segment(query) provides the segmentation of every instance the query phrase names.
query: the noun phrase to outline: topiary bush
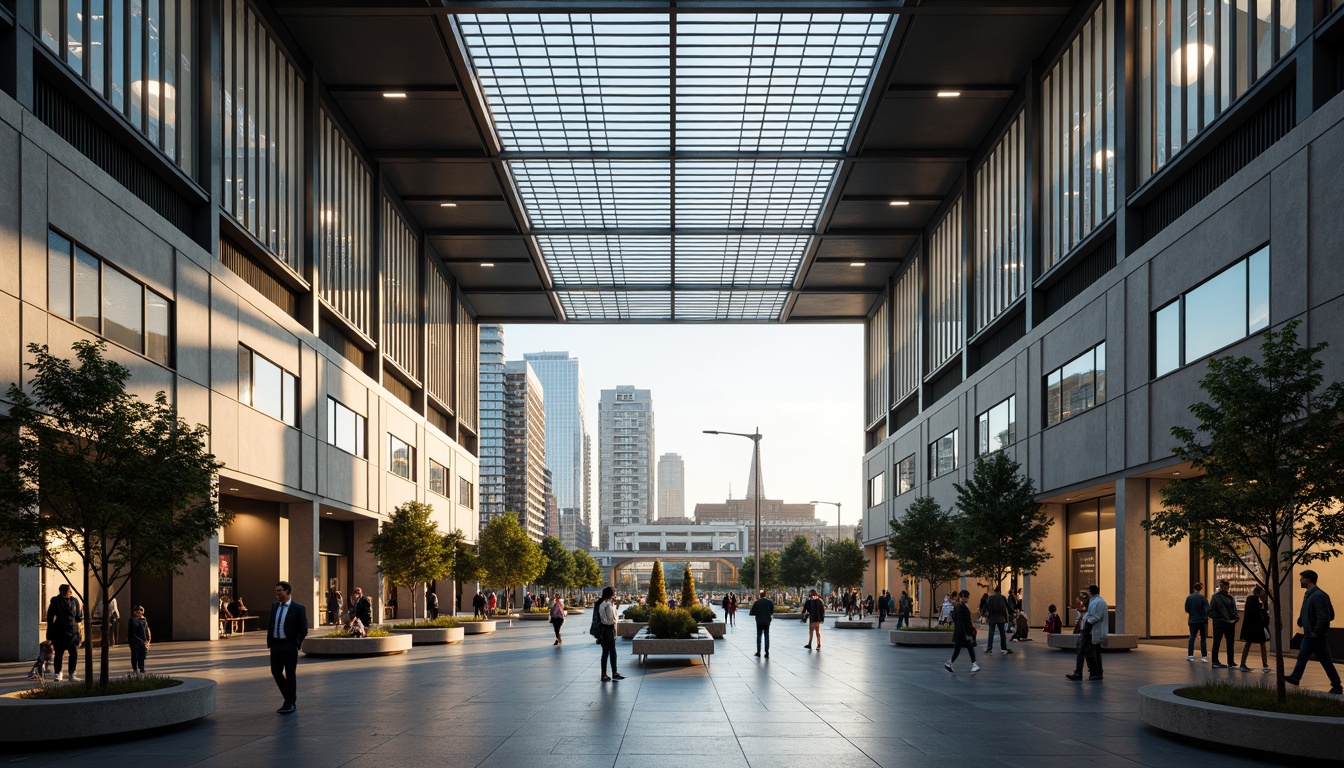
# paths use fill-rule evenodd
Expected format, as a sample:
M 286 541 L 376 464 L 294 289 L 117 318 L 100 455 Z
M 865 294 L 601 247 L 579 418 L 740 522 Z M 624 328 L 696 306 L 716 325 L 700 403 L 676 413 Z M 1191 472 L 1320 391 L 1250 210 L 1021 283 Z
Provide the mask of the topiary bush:
M 638 605 L 631 605 L 622 614 L 624 619 L 631 622 L 647 622 L 651 611 L 651 607 Z
M 655 560 L 652 571 L 646 604 L 650 606 L 665 606 L 667 602 L 665 579 L 662 566 L 661 561 Z
M 698 602 L 694 578 L 688 563 L 684 573 L 679 600 L 679 606 L 684 607 L 698 606 Z
M 707 606 L 695 605 L 694 604 L 686 609 L 690 614 L 694 618 L 699 622 L 711 622 L 716 621 L 717 617 L 713 609 Z
M 648 628 L 649 634 L 660 639 L 686 639 L 690 638 L 698 633 L 698 622 L 687 610 L 679 608 L 671 609 L 661 606 L 656 606 L 651 609 Z

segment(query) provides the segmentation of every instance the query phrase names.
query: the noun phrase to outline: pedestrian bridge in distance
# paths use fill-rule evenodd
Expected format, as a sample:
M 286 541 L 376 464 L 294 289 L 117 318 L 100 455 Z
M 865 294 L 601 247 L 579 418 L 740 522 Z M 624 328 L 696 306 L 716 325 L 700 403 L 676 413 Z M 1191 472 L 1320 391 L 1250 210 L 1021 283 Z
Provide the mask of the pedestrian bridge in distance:
M 650 564 L 654 561 L 695 563 L 694 570 L 702 571 L 717 563 L 728 567 L 731 582 L 735 580 L 745 557 L 749 555 L 747 526 L 727 523 L 699 524 L 658 522 L 654 524 L 613 526 L 609 530 L 605 549 L 589 552 L 601 567 L 608 583 L 617 584 L 623 571 L 635 564 Z

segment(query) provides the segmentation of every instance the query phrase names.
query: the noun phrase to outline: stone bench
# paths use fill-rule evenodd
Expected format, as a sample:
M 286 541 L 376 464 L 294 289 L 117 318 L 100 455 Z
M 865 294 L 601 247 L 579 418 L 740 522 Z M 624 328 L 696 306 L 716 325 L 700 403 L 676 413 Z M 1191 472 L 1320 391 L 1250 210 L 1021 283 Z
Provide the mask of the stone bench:
M 1136 649 L 1138 645 L 1138 639 L 1136 635 L 1122 634 L 1108 634 L 1107 638 L 1102 643 L 1100 648 L 1104 651 L 1127 651 Z M 1057 633 L 1048 636 L 1048 647 L 1063 650 L 1076 652 L 1079 646 L 1081 634 L 1067 634 Z
M 932 646 L 949 647 L 953 646 L 954 633 L 950 631 L 915 631 L 902 629 L 889 631 L 889 640 L 893 645 L 902 646 Z
M 874 626 L 874 622 L 870 620 L 848 620 L 837 618 L 834 623 L 835 629 L 872 629 Z
M 709 657 L 713 655 L 715 640 L 701 627 L 698 636 L 686 639 L 669 639 L 648 637 L 646 630 L 632 640 L 632 654 L 639 656 L 641 665 L 651 656 L 700 656 L 702 663 L 709 665 Z

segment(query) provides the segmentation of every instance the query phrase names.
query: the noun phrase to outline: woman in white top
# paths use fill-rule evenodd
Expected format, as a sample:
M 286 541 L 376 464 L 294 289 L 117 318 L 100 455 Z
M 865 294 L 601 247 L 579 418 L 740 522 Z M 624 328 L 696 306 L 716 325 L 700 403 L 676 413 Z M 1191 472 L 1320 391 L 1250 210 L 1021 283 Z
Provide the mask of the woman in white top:
M 617 671 L 617 653 L 615 644 L 616 630 L 615 626 L 618 618 L 614 597 L 614 588 L 608 585 L 603 591 L 597 608 L 600 627 L 598 642 L 602 648 L 602 652 L 600 668 L 602 672 L 601 681 L 605 682 L 624 679 Z M 608 660 L 610 660 L 610 676 L 606 675 Z
M 561 627 L 565 620 L 565 607 L 560 593 L 556 592 L 551 603 L 549 613 L 550 621 L 554 628 L 555 638 L 553 645 L 561 645 Z

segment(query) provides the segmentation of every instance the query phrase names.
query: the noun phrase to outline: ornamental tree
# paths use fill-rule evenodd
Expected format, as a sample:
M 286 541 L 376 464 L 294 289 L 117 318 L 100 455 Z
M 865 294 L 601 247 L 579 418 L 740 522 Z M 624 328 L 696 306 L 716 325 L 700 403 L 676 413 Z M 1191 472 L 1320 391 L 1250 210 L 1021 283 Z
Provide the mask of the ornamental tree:
M 684 573 L 679 600 L 679 606 L 688 608 L 698 604 L 697 596 L 694 578 L 688 563 Z
M 801 595 L 806 588 L 818 582 L 822 569 L 822 561 L 821 556 L 804 535 L 796 535 L 780 554 L 779 567 L 779 578 L 785 585 L 797 587 Z
M 780 577 L 780 553 L 771 551 L 762 552 L 762 568 L 760 582 L 760 586 L 762 590 L 776 589 L 785 586 Z M 754 589 L 756 560 L 754 554 L 744 558 L 739 570 L 739 582 L 748 590 Z
M 904 575 L 928 582 L 934 591 L 941 585 L 954 581 L 961 573 L 961 559 L 956 552 L 957 528 L 954 516 L 930 496 L 922 496 L 914 500 L 900 519 L 892 519 L 889 524 L 891 532 L 887 542 L 887 557 L 895 562 Z M 929 623 L 932 624 L 934 604 L 932 599 L 927 601 Z
M 419 588 L 429 582 L 448 577 L 452 572 L 458 544 L 464 539 L 460 530 L 447 534 L 440 533 L 436 522 L 431 519 L 432 506 L 415 501 L 408 501 L 395 508 L 389 520 L 383 523 L 381 530 L 370 539 L 368 550 L 378 559 L 380 571 L 387 576 L 393 585 L 409 588 L 412 595 L 412 625 L 419 619 L 419 602 L 416 596 Z
M 834 586 L 847 589 L 861 585 L 864 574 L 868 566 L 868 560 L 856 542 L 848 538 L 840 538 L 827 544 L 826 549 L 822 556 L 822 576 Z
M 537 582 L 553 590 L 567 587 L 573 579 L 573 573 L 575 566 L 574 556 L 565 548 L 560 540 L 553 536 L 545 536 L 540 544 L 541 552 L 547 559 L 546 569 L 537 578 Z
M 480 535 L 478 547 L 480 566 L 490 584 L 502 587 L 516 595 L 516 588 L 532 582 L 546 567 L 546 559 L 537 543 L 532 541 L 520 526 L 516 514 L 507 512 L 490 520 Z
M 102 615 L 135 573 L 166 579 L 182 573 L 183 566 L 209 554 L 205 543 L 233 517 L 218 508 L 216 476 L 223 465 L 205 448 L 209 429 L 180 420 L 162 390 L 148 403 L 126 392 L 130 371 L 103 356 L 105 341 L 80 340 L 72 345 L 78 363 L 51 355 L 46 346 L 28 345 L 31 396 L 15 383 L 5 393 L 11 409 L 0 420 L 0 545 L 13 553 L 0 563 L 38 567 L 81 576 L 71 588 L 85 606 L 84 638 L 91 637 L 92 613 L 86 607 L 92 581 L 102 603 Z M 98 684 L 108 684 L 109 633 L 102 633 Z M 85 669 L 93 669 L 93 643 L 86 644 Z M 85 687 L 94 687 L 91 673 Z
M 1215 563 L 1241 566 L 1268 595 L 1276 639 L 1284 636 L 1281 601 L 1277 598 L 1294 568 L 1340 556 L 1344 532 L 1344 385 L 1336 381 L 1323 389 L 1321 353 L 1328 345 L 1300 346 L 1296 320 L 1279 331 L 1265 332 L 1259 361 L 1243 356 L 1213 357 L 1200 384 L 1208 400 L 1189 406 L 1198 426 L 1172 428 L 1172 434 L 1179 442 L 1172 452 L 1191 466 L 1196 476 L 1172 481 L 1161 490 L 1164 508 L 1142 523 L 1152 535 L 1172 545 L 1189 537 L 1192 548 Z M 1282 647 L 1274 642 L 1278 701 L 1286 701 Z
M 576 548 L 571 553 L 574 560 L 574 568 L 569 586 L 581 590 L 586 588 L 603 586 L 604 583 L 600 566 L 590 553 L 580 548 Z
M 965 485 L 953 484 L 958 496 L 957 505 L 962 514 L 957 518 L 958 546 L 967 570 L 999 589 L 1010 574 L 1025 573 L 1034 575 L 1051 555 L 1042 545 L 1053 522 L 1041 511 L 1031 479 L 1020 473 L 1020 464 L 1001 450 L 976 459 L 972 476 Z
M 667 606 L 667 601 L 665 579 L 661 561 L 655 559 L 652 571 L 645 605 L 652 606 Z

